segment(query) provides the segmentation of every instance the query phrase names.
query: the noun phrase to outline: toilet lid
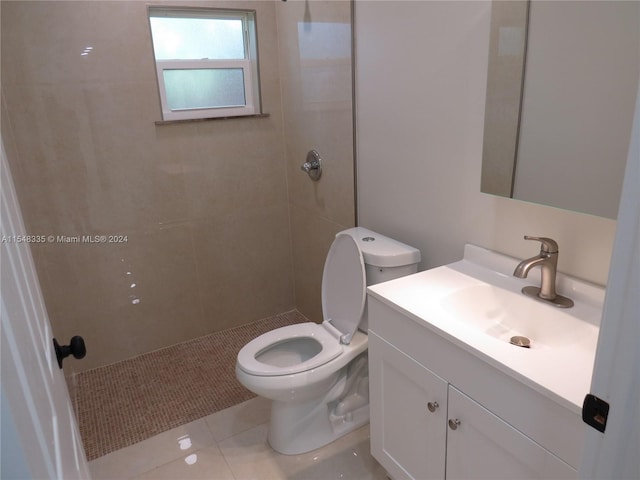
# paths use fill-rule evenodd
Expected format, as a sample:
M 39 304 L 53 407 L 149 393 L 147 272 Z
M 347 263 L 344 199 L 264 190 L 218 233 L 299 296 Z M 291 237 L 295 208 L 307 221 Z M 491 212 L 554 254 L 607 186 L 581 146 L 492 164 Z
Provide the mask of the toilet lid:
M 360 322 L 365 303 L 366 291 L 366 280 L 364 263 L 362 253 L 355 239 L 349 234 L 339 233 L 336 237 L 327 256 L 324 268 L 322 284 L 322 304 L 324 320 L 328 321 L 345 336 L 345 343 L 349 343 Z

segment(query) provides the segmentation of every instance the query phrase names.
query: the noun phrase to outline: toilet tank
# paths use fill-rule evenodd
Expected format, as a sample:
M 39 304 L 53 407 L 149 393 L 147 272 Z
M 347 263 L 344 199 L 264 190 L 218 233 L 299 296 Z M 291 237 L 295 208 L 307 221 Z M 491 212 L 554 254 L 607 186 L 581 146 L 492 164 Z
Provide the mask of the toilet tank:
M 421 258 L 420 250 L 370 230 L 363 227 L 354 227 L 343 232 L 352 236 L 357 242 L 363 255 L 365 266 L 366 282 L 367 286 L 391 280 L 417 272 L 418 264 Z M 368 311 L 366 303 L 359 327 L 362 331 L 366 332 L 368 328 Z

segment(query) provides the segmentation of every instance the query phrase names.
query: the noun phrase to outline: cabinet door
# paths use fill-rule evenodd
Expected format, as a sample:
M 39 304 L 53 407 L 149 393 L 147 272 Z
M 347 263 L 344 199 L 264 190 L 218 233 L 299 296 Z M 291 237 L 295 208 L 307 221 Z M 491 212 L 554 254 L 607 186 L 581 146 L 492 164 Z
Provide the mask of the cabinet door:
M 369 341 L 371 450 L 372 454 L 395 480 L 407 478 L 414 479 L 444 479 L 447 409 L 447 383 L 443 380 L 374 334 L 370 332 Z
M 446 472 L 447 479 L 551 479 L 578 478 L 576 470 L 520 432 L 453 387 L 449 385 L 448 416 L 450 420 L 447 436 L 447 449 Z M 460 422 L 457 426 L 455 420 Z

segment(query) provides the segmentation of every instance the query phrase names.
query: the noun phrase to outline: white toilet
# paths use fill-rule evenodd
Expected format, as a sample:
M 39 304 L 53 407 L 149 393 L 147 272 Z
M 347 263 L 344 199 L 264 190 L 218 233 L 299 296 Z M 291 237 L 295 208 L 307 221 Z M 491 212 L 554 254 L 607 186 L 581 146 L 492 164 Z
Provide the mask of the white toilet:
M 368 387 L 366 286 L 393 279 L 416 272 L 420 256 L 419 250 L 361 227 L 356 227 L 338 233 L 329 251 L 324 268 L 322 284 L 322 305 L 324 321 L 320 324 L 309 322 L 282 327 L 263 334 L 245 345 L 238 354 L 235 374 L 242 385 L 257 394 L 272 400 L 272 408 L 268 439 L 273 449 L 284 454 L 300 454 L 323 446 L 369 422 L 369 391 Z

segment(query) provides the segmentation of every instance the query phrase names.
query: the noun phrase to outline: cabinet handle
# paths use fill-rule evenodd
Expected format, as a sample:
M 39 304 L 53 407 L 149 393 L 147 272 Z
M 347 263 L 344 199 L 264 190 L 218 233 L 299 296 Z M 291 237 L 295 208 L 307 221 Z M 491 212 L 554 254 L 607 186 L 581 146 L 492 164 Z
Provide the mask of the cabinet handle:
M 449 419 L 448 422 L 449 427 L 453 430 L 456 430 L 461 423 L 459 419 L 455 418 L 457 419 Z
M 439 406 L 438 402 L 428 402 L 427 407 L 429 411 L 433 413 Z

